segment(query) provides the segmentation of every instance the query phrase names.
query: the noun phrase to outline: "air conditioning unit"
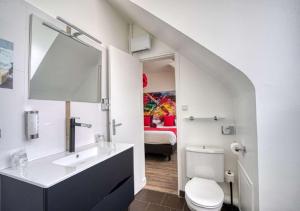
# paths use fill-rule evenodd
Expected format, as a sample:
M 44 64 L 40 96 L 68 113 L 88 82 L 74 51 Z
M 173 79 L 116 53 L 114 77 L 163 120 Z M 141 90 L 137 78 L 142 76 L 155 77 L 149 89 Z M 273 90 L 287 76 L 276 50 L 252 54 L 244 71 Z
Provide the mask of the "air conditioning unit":
M 132 53 L 141 51 L 148 50 L 151 48 L 151 38 L 149 34 L 147 34 L 140 36 L 131 38 L 131 44 L 130 48 Z

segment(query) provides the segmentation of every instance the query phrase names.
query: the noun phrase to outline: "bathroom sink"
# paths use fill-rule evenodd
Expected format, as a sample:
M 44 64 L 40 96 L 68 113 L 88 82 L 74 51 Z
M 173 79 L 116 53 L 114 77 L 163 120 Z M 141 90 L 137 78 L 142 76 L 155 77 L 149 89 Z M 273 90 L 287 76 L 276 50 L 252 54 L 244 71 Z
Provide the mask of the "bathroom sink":
M 104 157 L 108 155 L 112 152 L 112 149 L 110 148 L 104 148 L 96 147 L 92 147 L 92 148 L 78 152 L 75 153 L 53 161 L 53 165 L 54 164 L 67 167 L 74 167 L 78 165 L 82 164 L 91 160 L 97 157 L 98 158 L 103 156 Z

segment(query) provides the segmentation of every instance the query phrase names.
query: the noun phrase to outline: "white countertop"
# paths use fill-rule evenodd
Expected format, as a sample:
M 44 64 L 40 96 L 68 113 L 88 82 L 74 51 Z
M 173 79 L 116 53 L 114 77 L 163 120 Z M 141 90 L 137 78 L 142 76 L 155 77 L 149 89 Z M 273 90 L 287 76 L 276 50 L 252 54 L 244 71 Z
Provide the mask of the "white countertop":
M 73 153 L 68 152 L 64 152 L 52 155 L 39 159 L 31 161 L 24 167 L 12 168 L 8 168 L 0 170 L 0 174 L 22 181 L 44 188 L 48 188 L 58 183 L 79 173 L 118 154 L 132 147 L 132 144 L 114 143 L 105 142 L 105 147 L 110 149 L 109 153 L 101 154 L 101 147 L 104 148 L 103 143 L 97 144 L 92 144 L 81 147 Z M 79 153 L 88 149 L 96 147 L 99 147 L 99 151 L 97 155 L 77 165 L 71 166 L 63 166 L 52 163 L 58 159 L 66 157 L 66 156 Z

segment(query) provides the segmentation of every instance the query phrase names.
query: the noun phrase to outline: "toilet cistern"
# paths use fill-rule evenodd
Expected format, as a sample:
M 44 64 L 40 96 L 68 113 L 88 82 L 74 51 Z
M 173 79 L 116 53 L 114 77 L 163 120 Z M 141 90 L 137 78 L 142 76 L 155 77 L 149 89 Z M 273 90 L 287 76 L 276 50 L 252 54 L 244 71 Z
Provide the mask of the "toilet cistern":
M 217 182 L 224 182 L 224 149 L 216 147 L 205 146 L 203 145 L 201 146 L 190 146 L 186 147 L 186 169 L 187 177 L 191 179 L 186 183 L 185 188 L 185 196 L 188 207 L 193 211 L 220 211 L 222 207 L 224 199 L 224 195 L 223 191 Z

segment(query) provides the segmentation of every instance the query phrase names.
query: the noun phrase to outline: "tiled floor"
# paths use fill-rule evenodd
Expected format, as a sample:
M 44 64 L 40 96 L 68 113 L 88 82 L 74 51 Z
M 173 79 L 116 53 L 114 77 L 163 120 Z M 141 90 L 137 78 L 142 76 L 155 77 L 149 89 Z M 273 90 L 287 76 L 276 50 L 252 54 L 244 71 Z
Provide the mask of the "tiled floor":
M 189 210 L 185 202 L 185 199 L 172 194 L 165 193 L 144 189 L 142 191 L 138 193 L 135 197 L 135 199 L 130 206 L 129 211 L 189 211 Z
M 135 199 L 132 203 L 129 208 L 129 211 L 190 211 L 186 204 L 185 199 L 177 196 L 177 195 L 159 192 L 145 189 L 144 189 L 138 193 L 135 197 Z M 238 209 L 230 209 L 230 206 L 226 205 L 224 205 L 221 211 L 238 211 Z

